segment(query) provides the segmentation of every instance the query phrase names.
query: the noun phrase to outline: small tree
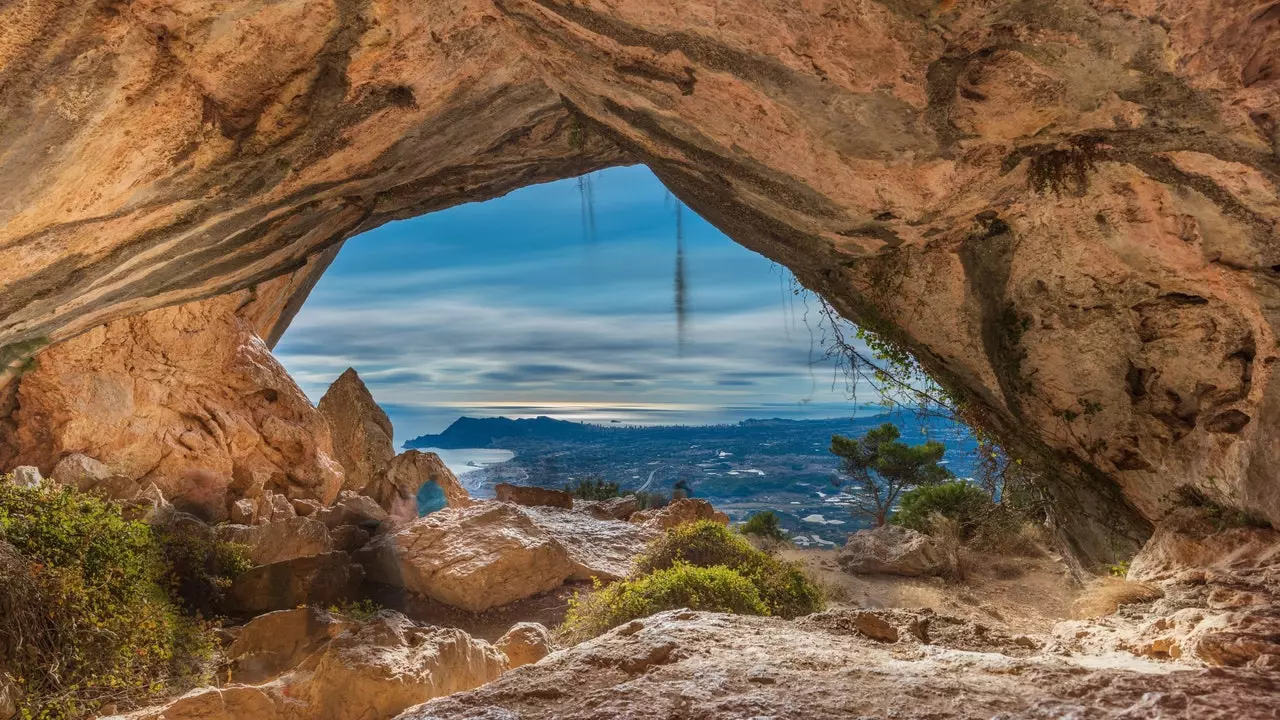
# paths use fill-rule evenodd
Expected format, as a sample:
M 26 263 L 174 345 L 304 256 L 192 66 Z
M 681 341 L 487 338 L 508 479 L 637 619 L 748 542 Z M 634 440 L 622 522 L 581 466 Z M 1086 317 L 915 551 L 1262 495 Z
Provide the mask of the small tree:
M 779 542 L 785 540 L 786 536 L 781 527 L 779 518 L 773 511 L 760 511 L 750 516 L 740 529 L 743 534 L 752 535 Z
M 920 445 L 908 445 L 900 441 L 900 431 L 891 423 L 886 423 L 855 439 L 837 435 L 833 435 L 830 451 L 841 458 L 842 470 L 848 482 L 860 488 L 863 492 L 855 496 L 855 514 L 873 518 L 877 527 L 885 525 L 894 506 L 903 492 L 918 486 L 934 484 L 951 479 L 953 475 L 939 464 L 946 447 L 938 441 L 928 441 Z

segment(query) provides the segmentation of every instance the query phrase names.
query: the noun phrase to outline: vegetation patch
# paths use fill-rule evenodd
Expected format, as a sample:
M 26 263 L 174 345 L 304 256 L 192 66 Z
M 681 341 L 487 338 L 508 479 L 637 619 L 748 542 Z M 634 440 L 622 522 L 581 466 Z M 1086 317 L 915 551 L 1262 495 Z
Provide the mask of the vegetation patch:
M 957 480 L 938 484 L 916 487 L 904 493 L 893 520 L 897 524 L 922 532 L 928 532 L 931 516 L 937 514 L 957 522 L 963 540 L 971 539 L 994 508 L 994 502 L 984 490 L 966 481 Z
M 124 520 L 118 505 L 66 488 L 45 484 L 35 487 L 21 487 L 0 478 L 0 666 L 20 691 L 20 718 L 80 718 L 101 711 L 123 711 L 206 682 L 214 642 L 209 627 L 184 615 L 166 590 L 167 569 L 158 539 L 146 523 Z
M 616 482 L 609 482 L 599 478 L 579 480 L 576 484 L 570 486 L 566 485 L 565 491 L 571 494 L 574 498 L 584 500 L 607 500 L 621 496 L 620 485 Z
M 739 530 L 742 534 L 755 536 L 767 540 L 782 542 L 786 537 L 781 527 L 779 517 L 773 511 L 763 511 L 752 514 Z
M 665 610 L 682 608 L 792 618 L 821 610 L 826 605 L 821 589 L 804 575 L 798 565 L 782 561 L 752 546 L 746 538 L 712 521 L 700 521 L 671 528 L 638 559 L 634 578 L 598 587 L 590 594 L 575 596 L 559 633 L 567 642 L 581 642 L 624 622 Z
M 1080 196 L 1087 192 L 1090 178 L 1102 156 L 1100 149 L 1101 143 L 1098 139 L 1090 137 L 1072 138 L 1066 146 L 1038 154 L 1031 158 L 1028 169 L 1027 182 L 1029 188 L 1041 194 L 1053 193 L 1058 196 L 1068 191 Z

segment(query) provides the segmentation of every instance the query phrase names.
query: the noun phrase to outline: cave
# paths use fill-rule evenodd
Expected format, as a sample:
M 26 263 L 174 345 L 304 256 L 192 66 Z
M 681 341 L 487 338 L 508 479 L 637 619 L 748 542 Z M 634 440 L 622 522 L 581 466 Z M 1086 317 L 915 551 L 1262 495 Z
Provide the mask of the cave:
M 733 0 L 668 3 L 586 0 L 298 0 L 195 3 L 33 0 L 0 8 L 0 313 L 0 467 L 50 465 L 60 437 L 94 435 L 73 417 L 79 403 L 143 397 L 181 417 L 171 441 L 199 451 L 210 438 L 234 438 L 247 463 L 231 483 L 252 487 L 259 468 L 290 493 L 332 499 L 340 482 L 312 440 L 323 435 L 270 351 L 344 241 L 386 223 L 605 168 L 643 163 L 684 203 L 735 241 L 786 268 L 845 317 L 913 355 L 963 405 L 964 417 L 1041 476 L 1058 544 L 1083 570 L 1131 558 L 1181 494 L 1279 524 L 1280 390 L 1271 386 L 1280 298 L 1280 5 L 1256 0 L 1016 0 L 818 0 L 796 4 Z M 140 440 L 120 459 L 144 468 L 159 456 Z M 112 382 L 89 383 L 88 366 L 120 371 Z M 120 426 L 148 420 L 120 400 Z M 235 413 L 201 411 L 211 398 Z

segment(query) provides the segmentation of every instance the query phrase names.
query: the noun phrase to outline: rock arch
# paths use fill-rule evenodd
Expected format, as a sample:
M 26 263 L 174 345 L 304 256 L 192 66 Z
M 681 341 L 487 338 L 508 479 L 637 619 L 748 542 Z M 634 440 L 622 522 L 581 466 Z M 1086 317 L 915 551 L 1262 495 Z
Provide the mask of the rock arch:
M 676 3 L 545 0 L 208 0 L 178 3 L 171 0 L 33 0 L 0 8 L 0 252 L 0 348 L 13 376 L 32 353 L 111 321 L 154 309 L 239 292 L 236 314 L 275 339 L 342 240 L 384 222 L 615 164 L 644 162 L 684 201 L 739 242 L 785 265 L 846 315 L 908 345 L 945 384 L 966 394 L 990 430 L 1045 470 L 1078 553 L 1095 562 L 1136 547 L 1176 486 L 1192 484 L 1214 499 L 1280 523 L 1278 393 L 1270 381 L 1280 294 L 1280 5 L 1256 0 L 1092 0 L 985 2 L 914 0 L 698 0 Z

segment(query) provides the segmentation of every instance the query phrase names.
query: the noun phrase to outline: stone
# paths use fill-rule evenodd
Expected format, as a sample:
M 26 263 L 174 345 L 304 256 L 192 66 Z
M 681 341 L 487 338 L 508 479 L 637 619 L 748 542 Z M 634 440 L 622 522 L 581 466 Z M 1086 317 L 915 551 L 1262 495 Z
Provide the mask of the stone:
M 229 520 L 233 523 L 243 525 L 253 525 L 258 515 L 258 498 L 241 498 L 231 503 L 229 510 Z
M 0 430 L 0 455 L 11 454 L 14 462 L 51 469 L 69 455 L 93 457 L 140 488 L 154 482 L 174 505 L 215 521 L 228 517 L 226 505 L 242 497 L 257 497 L 264 489 L 329 502 L 335 497 L 342 483 L 341 466 L 334 462 L 327 423 L 237 311 L 242 299 L 226 296 L 160 309 L 101 325 L 41 353 L 40 362 L 21 377 L 11 431 Z
M 296 558 L 253 568 L 234 579 L 227 593 L 226 606 L 230 612 L 245 615 L 253 615 L 305 605 L 329 606 L 354 598 L 363 579 L 364 573 L 360 565 L 353 564 L 347 552 L 334 552 Z
M 1206 510 L 1193 508 L 1179 508 L 1167 514 L 1143 548 L 1129 563 L 1128 579 L 1136 581 L 1169 580 L 1189 571 L 1201 572 L 1262 565 L 1280 562 L 1280 532 L 1270 528 L 1248 527 L 1220 528 L 1220 521 L 1208 516 Z
M 60 484 L 74 487 L 83 492 L 87 492 L 112 475 L 110 468 L 97 460 L 81 453 L 72 453 L 59 460 L 52 473 L 52 479 Z
M 152 483 L 123 504 L 122 513 L 126 519 L 142 521 L 152 526 L 167 526 L 173 523 L 178 512 L 174 506 L 165 499 L 162 493 L 156 484 Z
M 480 612 L 553 589 L 575 573 L 575 566 L 565 548 L 517 506 L 491 502 L 460 508 L 446 508 L 423 517 L 389 534 L 377 538 L 356 556 L 364 565 L 370 580 L 406 589 L 470 612 Z
M 852 618 L 854 627 L 861 633 L 869 638 L 882 642 L 893 643 L 898 642 L 899 636 L 897 628 L 886 620 L 871 612 L 856 612 Z
M 688 718 L 723 720 L 746 718 L 797 718 L 831 720 L 861 717 L 1093 717 L 1113 720 L 1134 717 L 1265 717 L 1280 683 L 1272 674 L 1249 671 L 1216 676 L 1133 663 L 1126 667 L 1105 664 L 1100 658 L 1050 654 L 1013 656 L 987 650 L 958 652 L 942 641 L 926 649 L 909 636 L 892 645 L 837 627 L 782 619 L 675 610 L 655 614 L 549 656 L 473 690 L 435 699 L 405 712 L 399 720 L 486 720 L 517 718 L 580 720 L 617 717 Z M 1174 695 L 1182 704 L 1158 708 L 1147 706 Z M 849 691 L 849 678 L 858 678 L 856 694 Z M 963 698 L 963 711 L 956 713 L 956 698 Z M 904 654 L 903 642 L 915 644 Z
M 16 682 L 12 681 L 7 673 L 0 673 L 0 718 L 12 718 L 18 715 L 20 699 L 19 688 Z
M 495 486 L 496 499 L 500 502 L 507 502 L 530 507 L 547 506 L 568 509 L 573 509 L 573 498 L 571 494 L 563 491 L 529 486 L 518 486 L 505 483 L 500 483 Z
M 225 675 L 232 683 L 256 684 L 270 681 L 292 670 L 342 632 L 352 627 L 355 623 L 338 618 L 315 606 L 275 611 L 257 616 L 242 627 L 234 640 L 224 651 Z
M 30 488 L 36 487 L 44 481 L 38 468 L 31 466 L 19 466 L 14 468 L 11 474 L 11 481 L 19 487 Z
M 661 536 L 661 532 L 652 528 L 611 519 L 600 520 L 585 514 L 554 507 L 524 507 L 523 512 L 539 527 L 565 548 L 574 569 L 570 578 L 576 580 L 589 580 L 596 579 L 606 582 L 622 579 L 632 574 L 635 557 L 643 552 L 651 542 Z
M 901 526 L 886 525 L 878 528 L 859 531 L 851 536 L 837 555 L 837 561 L 846 572 L 857 574 L 886 574 L 910 576 L 939 575 L 947 569 L 944 555 L 929 536 Z
M 200 688 L 159 707 L 143 709 L 126 716 L 133 720 L 361 720 L 393 718 L 407 708 L 430 699 L 474 688 L 496 678 L 507 668 L 507 658 L 486 641 L 473 639 L 461 630 L 420 625 L 393 611 L 383 611 L 364 623 L 337 621 L 324 612 L 306 608 L 266 615 L 252 621 L 228 650 L 232 683 L 220 688 Z
M 349 367 L 330 386 L 318 404 L 319 411 L 329 424 L 336 456 L 345 471 L 344 489 L 360 492 L 386 473 L 389 464 L 395 454 L 393 443 L 393 429 L 390 419 L 374 399 L 354 369 Z
M 296 514 L 303 517 L 309 517 L 319 510 L 322 505 L 314 500 L 303 498 L 295 498 L 290 501 Z
M 447 507 L 465 507 L 473 502 L 465 489 L 437 454 L 410 449 L 392 458 L 385 473 L 367 488 L 366 494 L 375 499 L 394 521 L 409 522 L 419 517 L 418 497 L 419 490 L 426 482 L 433 482 L 442 490 Z
M 629 495 L 601 501 L 575 501 L 574 510 L 584 512 L 598 519 L 612 519 L 626 521 L 639 510 L 639 505 L 634 495 Z
M 666 530 L 682 524 L 704 520 L 708 520 L 727 526 L 729 522 L 728 516 L 716 510 L 707 500 L 691 498 L 683 498 L 672 501 L 663 507 L 636 512 L 630 518 L 630 522 L 655 530 Z
M 334 505 L 320 509 L 311 516 L 332 529 L 344 525 L 355 525 L 376 527 L 389 519 L 389 515 L 372 498 L 349 491 L 343 490 Z
M 370 540 L 371 534 L 366 530 L 358 526 L 350 525 L 342 525 L 334 529 L 329 533 L 334 549 L 352 553 L 361 548 Z
M 290 501 L 282 494 L 271 492 L 267 492 L 260 503 L 258 521 L 263 522 L 277 522 L 298 516 Z
M 395 612 L 384 611 L 369 620 L 336 637 L 305 666 L 310 675 L 290 685 L 288 697 L 313 709 L 310 717 L 356 720 L 367 718 L 393 718 L 405 709 L 428 700 L 475 688 L 495 679 L 508 668 L 507 659 L 489 643 L 473 639 L 463 630 L 420 625 Z
M 495 647 L 507 656 L 510 669 L 538 662 L 555 650 L 550 632 L 542 624 L 534 622 L 519 622 L 494 643 Z
M 247 546 L 250 559 L 257 565 L 263 565 L 328 553 L 335 549 L 328 530 L 324 524 L 309 518 L 291 517 L 263 524 L 249 526 L 234 524 L 224 524 L 216 527 L 216 535 L 219 541 L 238 543 Z

